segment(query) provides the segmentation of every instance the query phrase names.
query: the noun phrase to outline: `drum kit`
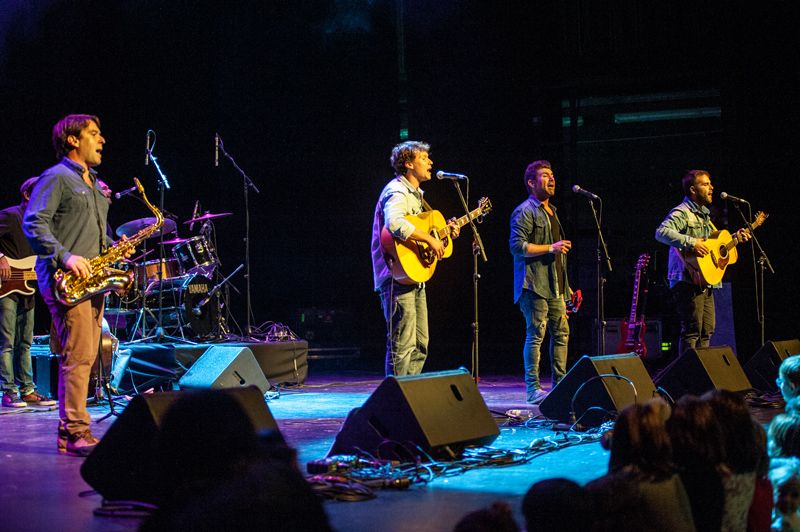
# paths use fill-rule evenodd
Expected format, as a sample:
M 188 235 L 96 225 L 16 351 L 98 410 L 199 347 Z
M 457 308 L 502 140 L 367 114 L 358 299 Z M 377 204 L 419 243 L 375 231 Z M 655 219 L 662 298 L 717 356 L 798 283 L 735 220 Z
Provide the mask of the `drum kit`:
M 159 254 L 162 258 L 146 260 L 155 249 L 146 246 L 140 255 L 116 265 L 120 269 L 133 272 L 134 284 L 124 296 L 111 293 L 107 296 L 105 315 L 116 336 L 128 341 L 145 341 L 151 338 L 147 333 L 159 329 L 171 339 L 188 341 L 221 338 L 228 334 L 222 310 L 224 306 L 219 290 L 230 276 L 218 283 L 214 282 L 222 276 L 213 236 L 213 219 L 229 216 L 233 213 L 206 213 L 182 222 L 191 228 L 196 223 L 202 224 L 198 235 L 187 238 L 177 237 L 177 223 L 169 218 L 165 218 L 162 228 L 148 239 L 162 248 Z M 131 237 L 141 229 L 154 223 L 154 218 L 143 218 L 130 221 L 118 227 L 116 231 L 117 236 Z

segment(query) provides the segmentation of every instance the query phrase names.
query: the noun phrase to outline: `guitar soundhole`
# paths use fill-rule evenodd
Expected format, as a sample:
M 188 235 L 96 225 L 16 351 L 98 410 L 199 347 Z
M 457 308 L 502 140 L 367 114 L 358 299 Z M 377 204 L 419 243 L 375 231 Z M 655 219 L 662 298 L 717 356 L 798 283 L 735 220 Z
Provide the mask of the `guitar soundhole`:
M 726 258 L 727 254 L 727 250 L 725 246 L 720 246 L 718 253 L 719 257 L 723 259 Z

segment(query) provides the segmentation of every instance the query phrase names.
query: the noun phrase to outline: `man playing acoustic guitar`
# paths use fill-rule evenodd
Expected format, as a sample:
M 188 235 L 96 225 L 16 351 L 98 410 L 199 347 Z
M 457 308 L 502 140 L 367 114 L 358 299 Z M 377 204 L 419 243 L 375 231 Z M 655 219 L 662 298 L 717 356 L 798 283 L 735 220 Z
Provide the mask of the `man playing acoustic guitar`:
M 407 141 L 393 147 L 390 160 L 396 176 L 382 190 L 375 209 L 371 247 L 375 291 L 379 292 L 384 316 L 387 326 L 387 345 L 385 367 L 386 376 L 412 375 L 421 373 L 427 354 L 429 336 L 425 284 L 402 284 L 393 279 L 391 260 L 381 243 L 381 234 L 384 226 L 394 238 L 403 241 L 415 241 L 425 245 L 439 259 L 444 258 L 445 246 L 441 240 L 417 227 L 405 217 L 409 215 L 418 215 L 429 209 L 420 188 L 420 184 L 431 179 L 432 161 L 429 157 L 430 146 L 424 142 Z M 452 239 L 459 235 L 459 227 L 451 221 L 448 225 Z
M 715 327 L 715 312 L 713 288 L 719 288 L 722 284 L 712 286 L 700 280 L 688 270 L 685 254 L 705 257 L 710 251 L 705 241 L 717 230 L 711 221 L 709 207 L 712 202 L 713 187 L 711 183 L 709 171 L 701 170 L 689 170 L 681 181 L 685 196 L 684 201 L 672 209 L 656 231 L 655 236 L 657 241 L 670 246 L 668 262 L 668 277 L 681 327 L 678 357 L 687 349 L 697 347 L 708 347 Z M 749 232 L 741 228 L 736 234 L 737 241 L 746 241 L 750 239 Z

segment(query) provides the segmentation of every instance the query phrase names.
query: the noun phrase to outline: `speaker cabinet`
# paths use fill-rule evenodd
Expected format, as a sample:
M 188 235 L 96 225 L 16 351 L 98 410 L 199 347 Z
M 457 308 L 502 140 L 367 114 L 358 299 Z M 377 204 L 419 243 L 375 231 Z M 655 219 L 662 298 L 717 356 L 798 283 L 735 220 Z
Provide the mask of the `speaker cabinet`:
M 269 383 L 252 351 L 248 347 L 228 346 L 219 345 L 210 347 L 189 369 L 181 378 L 178 384 L 181 389 L 217 389 L 240 388 L 251 386 L 257 386 L 264 394 L 269 388 Z
M 772 392 L 777 391 L 776 379 L 779 374 L 779 368 L 784 359 L 794 355 L 800 354 L 800 339 L 779 341 L 768 341 L 745 363 L 744 370 L 752 385 L 756 389 L 763 392 Z
M 586 355 L 580 358 L 540 404 L 540 412 L 547 418 L 565 422 L 579 420 L 582 425 L 595 426 L 610 418 L 609 413 L 618 412 L 630 404 L 646 402 L 656 394 L 655 386 L 642 361 L 636 354 L 616 354 L 590 357 Z
M 190 392 L 165 392 L 146 395 L 137 395 L 108 430 L 92 453 L 87 457 L 81 467 L 81 474 L 84 480 L 107 500 L 131 500 L 158 503 L 169 490 L 172 479 L 165 478 L 159 467 L 158 440 L 163 419 L 169 409 L 178 398 Z M 255 387 L 241 389 L 226 390 L 215 392 L 229 394 L 235 398 L 248 416 L 257 432 L 278 431 L 278 427 L 265 402 L 262 393 Z
M 724 389 L 735 392 L 742 392 L 752 388 L 751 384 L 746 375 L 735 354 L 729 346 L 712 347 L 688 349 L 657 376 L 656 383 L 667 391 L 674 400 L 686 394 L 699 395 L 713 389 Z
M 489 445 L 499 436 L 499 429 L 470 375 L 462 369 L 414 376 L 389 377 L 384 380 L 361 407 L 353 410 L 349 413 L 327 456 L 354 453 L 360 449 L 380 458 L 406 460 L 420 454 L 418 447 L 431 456 L 439 458 L 452 458 L 460 454 L 467 445 Z

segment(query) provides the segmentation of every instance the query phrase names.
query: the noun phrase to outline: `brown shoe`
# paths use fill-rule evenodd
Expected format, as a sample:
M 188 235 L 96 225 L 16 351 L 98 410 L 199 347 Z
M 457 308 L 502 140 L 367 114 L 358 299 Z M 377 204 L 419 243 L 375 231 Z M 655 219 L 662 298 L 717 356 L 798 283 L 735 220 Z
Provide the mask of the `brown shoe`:
M 23 401 L 30 405 L 43 406 L 53 406 L 57 404 L 57 401 L 47 398 L 43 396 L 35 390 L 21 397 Z
M 66 442 L 62 450 L 61 446 L 63 433 L 59 430 L 58 443 L 58 447 L 59 451 L 71 456 L 84 457 L 91 453 L 100 441 L 92 435 L 88 429 L 82 433 L 76 434 L 68 434 L 66 437 Z

